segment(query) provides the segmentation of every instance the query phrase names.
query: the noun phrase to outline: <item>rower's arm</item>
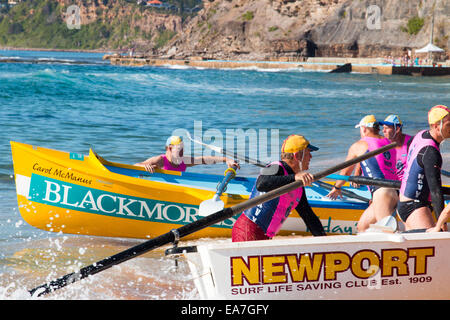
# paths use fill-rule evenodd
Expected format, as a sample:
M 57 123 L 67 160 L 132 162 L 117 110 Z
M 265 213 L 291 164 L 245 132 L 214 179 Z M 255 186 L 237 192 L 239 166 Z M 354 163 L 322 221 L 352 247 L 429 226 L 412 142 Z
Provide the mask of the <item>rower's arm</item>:
M 149 158 L 146 160 L 139 163 L 133 164 L 136 166 L 138 166 L 145 167 L 147 171 L 154 172 L 150 169 L 153 168 L 153 169 L 158 168 L 162 168 L 164 165 L 163 159 L 161 155 L 157 155 L 159 156 L 156 156 Z
M 442 230 L 446 231 L 447 229 L 445 225 L 449 220 L 450 218 L 450 205 L 447 205 L 443 211 L 441 213 L 435 227 L 428 229 L 427 232 L 439 232 Z
M 365 152 L 363 148 L 367 148 L 366 144 L 363 140 L 359 140 L 352 145 L 349 149 L 347 154 L 346 161 L 353 159 L 361 155 Z M 338 197 L 342 197 L 341 187 L 345 184 L 345 180 L 337 180 L 334 185 L 333 188 L 327 195 L 330 199 L 337 199 Z M 342 169 L 340 173 L 341 175 L 350 176 L 355 168 L 356 164 Z
M 440 214 L 444 208 L 444 199 L 441 186 L 442 186 L 441 178 L 441 174 L 442 158 L 438 150 L 433 147 L 429 146 L 424 148 L 426 150 L 420 152 L 422 156 L 421 164 L 419 160 L 419 165 L 422 164 L 424 169 L 426 179 L 430 190 L 433 209 L 437 219 Z
M 281 167 L 277 163 L 270 166 L 261 169 L 261 174 L 258 176 L 256 184 L 256 189 L 261 192 L 267 192 L 278 188 L 293 182 L 295 181 L 295 174 L 284 175 Z
M 225 163 L 230 167 L 235 166 L 240 169 L 240 167 L 239 163 L 234 160 L 230 158 L 219 156 L 202 156 L 200 157 L 194 157 L 188 158 L 189 160 L 184 161 L 187 167 L 190 167 L 201 164 L 205 165 L 212 164 L 216 164 Z
M 364 140 L 360 140 L 356 142 L 349 148 L 346 160 L 346 161 L 351 160 L 363 154 L 367 149 L 367 144 Z M 349 176 L 351 175 L 356 165 L 356 164 L 347 167 L 341 170 L 340 174 L 342 175 Z M 338 188 L 342 187 L 345 183 L 345 180 L 340 180 L 336 181 L 335 186 Z
M 320 220 L 315 214 L 312 209 L 307 200 L 305 189 L 303 187 L 303 192 L 302 197 L 299 203 L 296 208 L 296 210 L 305 223 L 310 232 L 315 236 L 326 236 L 326 233 Z

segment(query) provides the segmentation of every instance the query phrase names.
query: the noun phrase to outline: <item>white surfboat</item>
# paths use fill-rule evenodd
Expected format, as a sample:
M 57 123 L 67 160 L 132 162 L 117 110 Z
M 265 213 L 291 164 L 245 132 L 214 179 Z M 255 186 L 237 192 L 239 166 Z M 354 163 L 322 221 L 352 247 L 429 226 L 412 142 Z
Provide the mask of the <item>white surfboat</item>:
M 430 233 L 397 233 L 376 231 L 353 235 L 344 235 L 321 237 L 282 237 L 271 240 L 233 243 L 214 243 L 193 247 L 193 252 L 185 253 L 195 284 L 199 292 L 201 299 L 264 300 L 286 299 L 293 300 L 325 299 L 329 300 L 348 299 L 352 300 L 359 299 L 448 299 L 450 295 L 450 274 L 447 269 L 450 262 L 450 232 Z

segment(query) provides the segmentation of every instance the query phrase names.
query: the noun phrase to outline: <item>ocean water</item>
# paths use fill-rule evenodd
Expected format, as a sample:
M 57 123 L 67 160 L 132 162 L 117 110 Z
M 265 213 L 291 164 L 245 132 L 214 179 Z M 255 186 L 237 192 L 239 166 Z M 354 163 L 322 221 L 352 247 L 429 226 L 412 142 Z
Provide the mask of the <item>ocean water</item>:
M 0 217 L 0 299 L 29 299 L 28 290 L 72 271 L 138 244 L 141 240 L 104 238 L 50 233 L 29 226 L 21 217 L 17 206 L 10 141 L 16 141 L 60 150 L 87 154 L 90 147 L 110 161 L 132 164 L 163 152 L 166 138 L 174 133 L 187 131 L 211 143 L 267 161 L 276 159 L 281 142 L 291 133 L 301 133 L 321 149 L 313 154 L 310 172 L 316 172 L 344 160 L 349 146 L 359 138 L 359 130 L 354 127 L 364 115 L 373 114 L 381 120 L 392 112 L 398 114 L 404 123 L 404 133 L 413 134 L 427 127 L 427 111 L 435 104 L 450 104 L 450 78 L 391 76 L 367 74 L 333 74 L 300 70 L 221 69 L 217 70 L 182 67 L 113 67 L 97 53 L 14 51 L 0 51 Z M 200 299 L 186 265 L 182 260 L 176 269 L 173 259 L 164 257 L 164 247 L 119 265 L 39 299 L 107 299 L 194 300 Z M 224 173 L 225 164 L 191 167 L 194 172 Z M 256 176 L 260 170 L 251 164 L 243 164 L 238 174 Z M 442 146 L 444 169 L 449 170 L 450 147 L 446 141 Z M 239 140 L 241 133 L 248 134 L 247 140 Z M 202 151 L 191 146 L 192 155 Z M 204 238 L 187 244 L 211 241 Z M 2 63 L 9 59 L 16 63 Z

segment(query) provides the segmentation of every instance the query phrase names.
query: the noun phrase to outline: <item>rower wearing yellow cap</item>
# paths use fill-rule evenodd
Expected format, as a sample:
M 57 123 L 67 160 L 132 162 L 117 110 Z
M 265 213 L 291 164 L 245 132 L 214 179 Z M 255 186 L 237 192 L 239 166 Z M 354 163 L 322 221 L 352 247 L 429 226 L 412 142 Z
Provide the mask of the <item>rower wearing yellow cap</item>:
M 279 197 L 256 206 L 243 212 L 234 224 L 232 231 L 232 242 L 260 240 L 269 239 L 275 236 L 292 210 L 296 210 L 305 222 L 308 228 L 314 236 L 322 236 L 326 235 L 323 227 L 319 219 L 312 210 L 308 202 L 304 188 L 303 186 Z M 319 149 L 312 145 L 302 135 L 290 135 L 283 143 L 281 150 L 281 161 L 277 161 L 270 164 L 261 170 L 251 194 L 251 198 L 255 197 L 264 192 L 270 191 L 295 181 L 302 180 L 304 187 L 312 184 L 313 177 L 308 171 L 311 155 L 311 151 L 315 151 Z
M 392 188 L 369 186 L 372 196 L 372 202 L 363 213 L 357 225 L 358 232 L 362 232 L 369 228 L 371 223 L 372 224 L 391 214 L 394 210 L 398 201 L 398 195 L 396 190 Z M 391 143 L 387 138 L 383 137 L 379 134 L 379 124 L 374 115 L 366 115 L 354 128 L 360 128 L 360 133 L 361 139 L 351 145 L 348 151 L 346 160 L 350 160 Z M 361 163 L 362 176 L 374 178 L 394 180 L 397 178 L 395 166 L 395 156 L 394 151 L 390 150 L 362 162 Z M 335 183 L 334 187 L 328 195 L 332 200 L 342 196 L 341 188 L 346 181 L 340 180 Z M 341 175 L 351 175 L 356 165 L 345 168 L 341 171 Z
M 408 148 L 407 164 L 401 186 L 400 193 L 400 198 L 397 207 L 397 212 L 400 217 L 405 223 L 406 230 L 428 228 L 432 228 L 436 225 L 431 212 L 432 208 L 438 218 L 444 207 L 444 200 L 442 192 L 441 174 L 442 158 L 439 147 L 441 142 L 450 137 L 450 111 L 445 105 L 436 105 L 429 110 L 428 114 L 429 130 L 423 130 L 417 133 L 412 140 Z M 446 223 L 441 226 L 446 229 Z
M 134 164 L 137 166 L 143 166 L 149 172 L 153 173 L 157 168 L 166 170 L 179 171 L 185 171 L 187 167 L 193 166 L 197 164 L 205 164 L 226 163 L 230 167 L 240 167 L 238 163 L 232 159 L 226 157 L 218 156 L 184 157 L 184 147 L 182 137 L 178 136 L 170 136 L 166 142 L 166 152 L 163 154 L 149 158 L 142 162 Z

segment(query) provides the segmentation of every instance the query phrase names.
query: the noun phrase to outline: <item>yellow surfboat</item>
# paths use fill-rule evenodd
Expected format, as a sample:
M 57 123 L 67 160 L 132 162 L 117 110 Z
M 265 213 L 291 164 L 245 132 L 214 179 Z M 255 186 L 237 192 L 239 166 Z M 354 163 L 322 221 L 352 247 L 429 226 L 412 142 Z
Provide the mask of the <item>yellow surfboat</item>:
M 53 232 L 112 237 L 137 238 L 152 238 L 197 220 L 199 204 L 205 200 L 213 198 L 217 186 L 222 180 L 224 176 L 206 174 L 160 170 L 152 174 L 140 167 L 107 161 L 98 155 L 91 149 L 88 155 L 60 151 L 11 141 L 16 188 L 19 210 L 24 220 L 33 227 Z M 326 232 L 336 234 L 355 234 L 357 222 L 361 214 L 367 206 L 367 202 L 350 198 L 332 201 L 324 196 L 329 192 L 319 186 L 306 187 L 307 197 L 315 213 L 321 220 Z M 255 177 L 242 177 L 236 176 L 228 185 L 221 198 L 227 208 L 248 199 L 255 181 Z M 186 239 L 210 237 L 230 237 L 232 225 L 238 216 L 228 219 L 190 235 Z M 285 221 L 280 235 L 304 234 L 308 231 L 302 219 L 295 212 Z M 367 188 L 355 189 L 347 188 L 358 194 L 370 198 Z

